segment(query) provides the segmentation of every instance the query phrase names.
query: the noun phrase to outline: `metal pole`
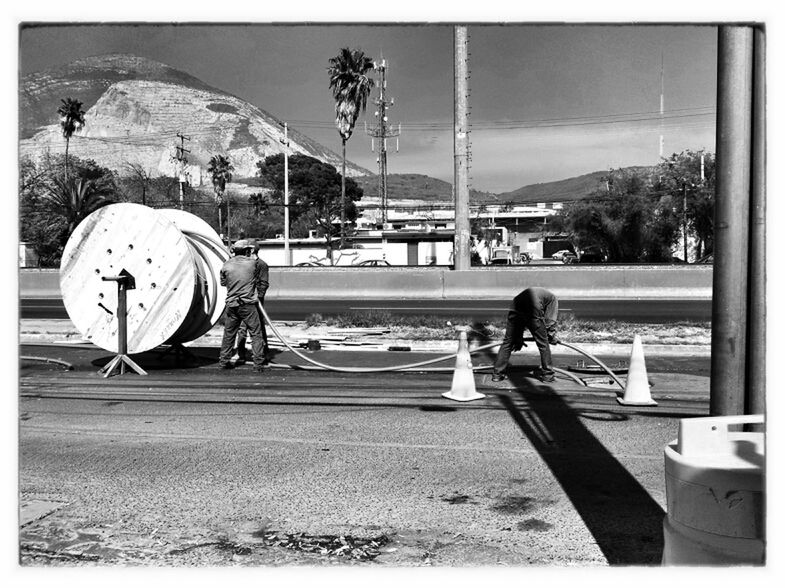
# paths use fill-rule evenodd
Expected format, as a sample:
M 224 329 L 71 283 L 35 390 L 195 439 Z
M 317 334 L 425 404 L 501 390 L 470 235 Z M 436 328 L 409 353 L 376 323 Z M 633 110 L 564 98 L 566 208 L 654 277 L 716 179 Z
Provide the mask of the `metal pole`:
M 761 414 L 765 412 L 766 294 L 765 218 L 766 208 L 766 128 L 765 31 L 762 26 L 754 27 L 753 38 L 753 75 L 752 170 L 750 220 L 749 281 L 749 329 L 746 414 Z
M 285 136 L 284 137 L 284 264 L 291 267 L 291 255 L 289 243 L 290 235 L 289 197 L 288 164 L 288 124 L 284 123 Z
M 118 304 L 117 308 L 118 316 L 118 354 L 122 356 L 127 356 L 127 303 L 125 282 L 119 280 L 118 285 Z M 120 374 L 125 374 L 125 365 L 123 361 L 120 361 Z
M 725 25 L 718 28 L 718 91 L 717 108 L 715 233 L 712 314 L 712 341 L 710 403 L 710 415 L 744 414 L 745 392 L 747 316 L 747 281 L 750 185 L 752 86 L 752 27 Z
M 688 262 L 688 233 L 687 229 L 688 225 L 687 218 L 687 187 L 685 182 L 682 186 L 683 192 L 683 200 L 682 223 L 683 244 L 684 262 Z
M 471 270 L 469 247 L 470 231 L 469 208 L 468 169 L 468 111 L 467 107 L 468 99 L 468 67 L 467 26 L 454 26 L 454 195 L 455 217 L 454 264 L 455 270 Z

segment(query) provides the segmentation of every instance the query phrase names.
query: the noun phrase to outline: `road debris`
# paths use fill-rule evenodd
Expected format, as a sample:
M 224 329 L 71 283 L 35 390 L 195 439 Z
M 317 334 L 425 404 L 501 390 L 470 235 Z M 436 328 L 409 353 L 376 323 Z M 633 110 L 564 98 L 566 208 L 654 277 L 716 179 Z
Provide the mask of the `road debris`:
M 348 535 L 333 536 L 329 535 L 317 535 L 313 536 L 302 533 L 289 534 L 270 531 L 262 533 L 260 538 L 269 546 L 276 546 L 298 551 L 314 553 L 322 555 L 343 557 L 351 559 L 366 561 L 376 558 L 380 553 L 380 548 L 387 544 L 390 540 L 386 535 L 370 538 L 359 538 Z

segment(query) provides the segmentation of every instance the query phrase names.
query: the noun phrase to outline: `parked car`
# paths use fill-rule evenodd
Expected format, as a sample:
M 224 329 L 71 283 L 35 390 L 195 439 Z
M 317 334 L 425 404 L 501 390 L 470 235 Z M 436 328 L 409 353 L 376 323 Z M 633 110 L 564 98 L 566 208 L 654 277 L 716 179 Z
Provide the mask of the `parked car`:
M 509 249 L 493 249 L 489 262 L 496 265 L 503 264 L 507 264 L 511 263 L 511 257 Z
M 551 256 L 553 260 L 561 261 L 564 263 L 569 263 L 573 260 L 577 258 L 577 255 L 573 252 L 569 250 L 559 250 Z
M 582 250 L 580 258 L 577 260 L 581 263 L 601 263 L 606 261 L 607 257 L 603 254 L 601 250 L 594 248 L 590 248 L 588 249 Z
M 381 259 L 368 259 L 370 260 L 365 260 L 358 263 L 357 266 L 362 266 L 387 267 L 392 265 L 385 260 Z
M 295 264 L 295 267 L 323 267 L 323 264 L 313 261 L 305 261 L 307 262 L 303 262 Z

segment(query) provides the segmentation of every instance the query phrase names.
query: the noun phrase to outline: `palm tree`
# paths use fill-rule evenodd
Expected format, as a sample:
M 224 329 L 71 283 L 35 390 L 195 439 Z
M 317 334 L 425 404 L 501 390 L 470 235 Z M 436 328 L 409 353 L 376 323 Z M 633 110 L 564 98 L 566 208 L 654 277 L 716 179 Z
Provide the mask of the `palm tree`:
M 86 113 L 82 110 L 82 102 L 71 98 L 61 99 L 62 103 L 57 112 L 61 118 L 61 124 L 63 136 L 66 140 L 65 163 L 65 174 L 66 182 L 68 179 L 68 156 L 70 140 L 71 136 L 85 124 L 84 114 Z
M 53 186 L 49 187 L 45 197 L 52 209 L 65 218 L 68 224 L 67 236 L 69 236 L 80 222 L 91 213 L 101 207 L 111 203 L 109 190 L 93 181 L 84 178 L 64 179 L 58 177 L 53 179 Z
M 231 181 L 234 168 L 228 158 L 222 155 L 215 155 L 209 160 L 208 171 L 212 177 L 212 182 L 218 205 L 218 209 L 219 233 L 222 228 L 221 206 L 227 183 Z M 227 237 L 231 244 L 230 231 L 229 205 L 227 199 Z
M 373 78 L 368 77 L 367 72 L 374 67 L 373 61 L 358 49 L 342 48 L 337 56 L 330 59 L 327 70 L 330 77 L 330 85 L 335 101 L 336 123 L 342 142 L 341 226 L 340 248 L 344 245 L 346 213 L 345 209 L 346 143 L 351 136 L 359 114 L 366 109 L 367 99 L 374 84 Z

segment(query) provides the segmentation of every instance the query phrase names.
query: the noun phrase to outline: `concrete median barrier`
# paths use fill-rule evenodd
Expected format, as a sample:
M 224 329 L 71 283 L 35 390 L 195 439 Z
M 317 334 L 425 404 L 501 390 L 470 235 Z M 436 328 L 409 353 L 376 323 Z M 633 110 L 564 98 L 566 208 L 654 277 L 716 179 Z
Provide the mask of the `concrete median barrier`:
M 270 287 L 267 298 L 298 299 L 341 299 L 349 297 L 360 299 L 406 298 L 411 299 L 442 299 L 444 274 L 443 270 L 422 270 L 415 268 L 354 268 L 335 267 L 331 268 L 314 268 L 291 270 L 287 268 L 270 268 Z
M 633 298 L 670 299 L 710 299 L 712 292 L 712 266 L 694 267 L 650 266 L 528 267 L 500 269 L 484 268 L 463 271 L 446 271 L 444 278 L 444 299 L 499 298 L 511 298 L 520 291 L 531 286 L 545 286 L 561 298 L 570 299 L 584 298 L 591 299 Z
M 563 299 L 658 299 L 709 300 L 712 293 L 712 269 L 711 265 L 689 266 L 621 266 L 602 265 L 589 267 L 533 266 L 494 268 L 480 268 L 464 271 L 435 268 L 408 268 L 404 267 L 376 268 L 331 267 L 321 268 L 270 268 L 270 288 L 267 299 L 340 299 L 351 297 L 358 299 L 419 299 L 450 300 L 487 298 L 506 299 L 527 287 L 537 285 L 546 287 Z M 20 269 L 20 296 L 24 298 L 57 298 L 61 297 L 58 270 Z

